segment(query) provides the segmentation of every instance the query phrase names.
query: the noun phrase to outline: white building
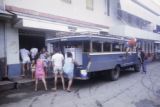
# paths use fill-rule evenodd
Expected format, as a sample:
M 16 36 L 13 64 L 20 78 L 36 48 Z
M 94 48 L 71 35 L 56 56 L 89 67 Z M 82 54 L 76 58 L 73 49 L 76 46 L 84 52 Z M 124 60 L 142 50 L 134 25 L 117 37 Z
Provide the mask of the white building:
M 11 77 L 20 75 L 21 71 L 19 52 L 19 49 L 24 47 L 29 49 L 33 46 L 37 47 L 40 49 L 45 46 L 45 39 L 57 36 L 61 36 L 65 32 L 80 32 L 78 33 L 87 32 L 93 32 L 97 33 L 102 32 L 106 32 L 111 35 L 115 35 L 125 37 L 129 37 L 127 38 L 134 37 L 147 41 L 149 49 L 145 47 L 146 42 L 143 43 L 143 49 L 146 49 L 146 51 L 154 52 L 154 41 L 160 41 L 160 35 L 156 33 L 153 33 L 156 25 L 160 25 L 159 16 L 159 7 L 155 4 L 151 2 L 142 0 L 0 0 L 3 1 L 1 6 L 8 14 L 12 14 L 12 19 L 9 18 L 7 21 L 0 21 L 0 26 L 4 28 L 0 32 L 4 34 L 0 36 L 0 42 L 0 49 L 3 50 L 0 54 L 0 58 L 6 58 L 7 65 L 8 71 L 8 76 Z
M 159 19 L 160 11 L 160 5 L 156 4 L 154 0 L 144 1 L 146 0 L 113 0 L 111 3 L 110 1 L 112 22 L 115 22 L 111 28 L 110 26 L 110 30 L 109 33 L 113 35 L 116 35 L 130 37 L 136 38 L 140 40 L 141 40 L 140 45 L 145 52 L 150 53 L 154 53 L 155 49 L 155 42 L 160 40 L 160 35 L 159 33 L 158 35 L 158 31 L 157 26 L 160 25 L 160 17 Z M 155 33 L 153 32 L 157 32 L 157 33 Z

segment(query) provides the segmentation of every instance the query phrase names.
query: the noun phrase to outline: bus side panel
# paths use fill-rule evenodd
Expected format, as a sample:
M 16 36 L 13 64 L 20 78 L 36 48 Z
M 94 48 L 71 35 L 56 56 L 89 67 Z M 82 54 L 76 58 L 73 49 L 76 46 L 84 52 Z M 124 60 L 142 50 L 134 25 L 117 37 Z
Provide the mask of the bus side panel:
M 86 53 L 83 53 L 83 64 L 80 66 L 76 66 L 74 72 L 74 77 L 81 77 L 81 75 L 80 71 L 83 70 L 87 69 L 88 63 L 91 62 L 90 69 L 89 67 L 89 72 L 95 72 L 99 71 L 108 70 L 115 68 L 116 65 L 121 65 L 119 66 L 124 67 L 131 66 L 138 63 L 138 58 L 136 53 L 134 53 L 126 55 L 126 53 L 115 54 L 109 53 L 111 54 L 104 54 L 90 55 Z
M 120 54 L 107 54 L 105 55 L 90 55 L 91 63 L 90 71 L 97 71 L 108 70 L 112 69 L 118 64 L 120 64 L 121 66 L 122 61 L 123 61 L 121 57 L 120 58 Z
M 123 67 L 131 66 L 138 63 L 138 58 L 137 53 L 130 53 L 132 54 L 129 53 L 128 55 L 124 55 L 123 57 L 123 61 L 122 66 Z

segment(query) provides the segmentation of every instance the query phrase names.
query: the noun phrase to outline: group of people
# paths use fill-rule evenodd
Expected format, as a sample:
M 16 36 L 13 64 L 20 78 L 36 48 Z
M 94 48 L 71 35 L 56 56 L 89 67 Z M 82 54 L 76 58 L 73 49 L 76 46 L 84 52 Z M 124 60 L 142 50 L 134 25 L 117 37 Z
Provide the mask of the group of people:
M 44 48 L 42 48 L 40 52 L 38 52 L 38 48 L 33 48 L 35 47 L 31 48 L 32 49 L 28 50 L 24 48 L 20 49 L 20 53 L 22 64 L 22 76 L 24 77 L 30 72 L 28 71 L 32 71 L 32 78 L 34 78 L 35 67 L 35 63 L 37 62 L 35 62 L 38 57 L 40 57 L 45 63 L 45 67 L 48 65 L 46 65 L 48 61 L 47 60 L 47 56 L 48 58 L 47 54 L 48 56 L 46 49 Z
M 65 59 L 63 55 L 58 48 L 54 50 L 56 52 L 51 56 L 52 55 L 48 55 L 47 50 L 46 52 L 45 48 L 42 49 L 38 55 L 38 49 L 36 48 L 31 48 L 31 50 L 29 51 L 26 49 L 24 48 L 20 50 L 20 52 L 21 56 L 23 65 L 23 72 L 22 76 L 25 76 L 25 73 L 29 71 L 32 71 L 32 78 L 36 79 L 35 80 L 35 91 L 37 91 L 38 81 L 41 79 L 44 85 L 46 91 L 47 89 L 47 84 L 45 79 L 47 70 L 47 66 L 51 66 L 53 68 L 54 80 L 54 88 L 51 89 L 55 91 L 57 90 L 57 81 L 58 75 L 60 75 L 62 83 L 63 89 L 64 90 L 68 90 L 66 91 L 71 92 L 71 87 L 73 79 L 74 71 L 74 64 L 77 63 L 73 60 L 72 55 L 72 53 L 71 52 L 67 52 L 67 57 L 66 55 Z M 67 89 L 66 89 L 65 84 L 64 77 L 64 73 L 65 73 L 69 80 L 68 83 Z M 31 57 L 31 65 L 30 62 L 30 55 Z M 29 66 L 30 65 L 32 66 Z

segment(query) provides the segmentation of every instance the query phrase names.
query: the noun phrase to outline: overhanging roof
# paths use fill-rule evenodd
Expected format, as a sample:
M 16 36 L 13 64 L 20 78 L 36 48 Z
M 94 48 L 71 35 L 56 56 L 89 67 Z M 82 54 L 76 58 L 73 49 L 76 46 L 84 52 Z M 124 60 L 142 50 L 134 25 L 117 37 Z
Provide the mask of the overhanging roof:
M 0 9 L 0 19 L 3 20 L 7 20 L 12 18 L 12 14 L 6 11 Z
M 69 24 L 56 22 L 54 21 L 42 20 L 42 19 L 27 17 L 18 15 L 17 19 L 18 18 L 22 20 L 18 22 L 13 26 L 20 28 L 24 27 L 25 28 L 32 28 L 46 30 L 60 31 L 67 32 L 98 32 L 103 31 L 108 32 L 108 29 L 101 28 L 91 27 L 93 28 L 87 27 L 77 26 Z

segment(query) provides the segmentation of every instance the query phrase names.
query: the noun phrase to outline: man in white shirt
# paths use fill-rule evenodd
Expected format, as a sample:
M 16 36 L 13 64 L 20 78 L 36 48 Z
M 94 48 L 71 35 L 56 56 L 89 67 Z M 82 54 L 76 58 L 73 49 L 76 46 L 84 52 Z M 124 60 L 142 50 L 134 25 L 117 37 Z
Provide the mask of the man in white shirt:
M 31 56 L 31 60 L 35 60 L 35 58 L 38 53 L 38 48 L 31 48 L 30 50 Z
M 23 48 L 21 50 L 20 48 L 20 53 L 22 60 L 23 67 L 23 71 L 21 72 L 23 72 L 22 76 L 25 76 L 25 72 L 29 71 L 29 69 L 30 57 L 29 58 L 30 53 L 27 49 Z M 25 64 L 27 66 L 27 70 L 25 70 Z
M 63 74 L 63 68 L 64 60 L 64 56 L 60 53 L 59 49 L 54 50 L 57 52 L 52 56 L 52 61 L 54 70 L 53 71 L 55 78 L 54 82 L 55 84 L 54 83 L 55 87 L 53 89 L 55 92 L 57 89 L 57 76 L 59 72 L 62 82 L 63 88 L 65 91 L 65 86 Z

